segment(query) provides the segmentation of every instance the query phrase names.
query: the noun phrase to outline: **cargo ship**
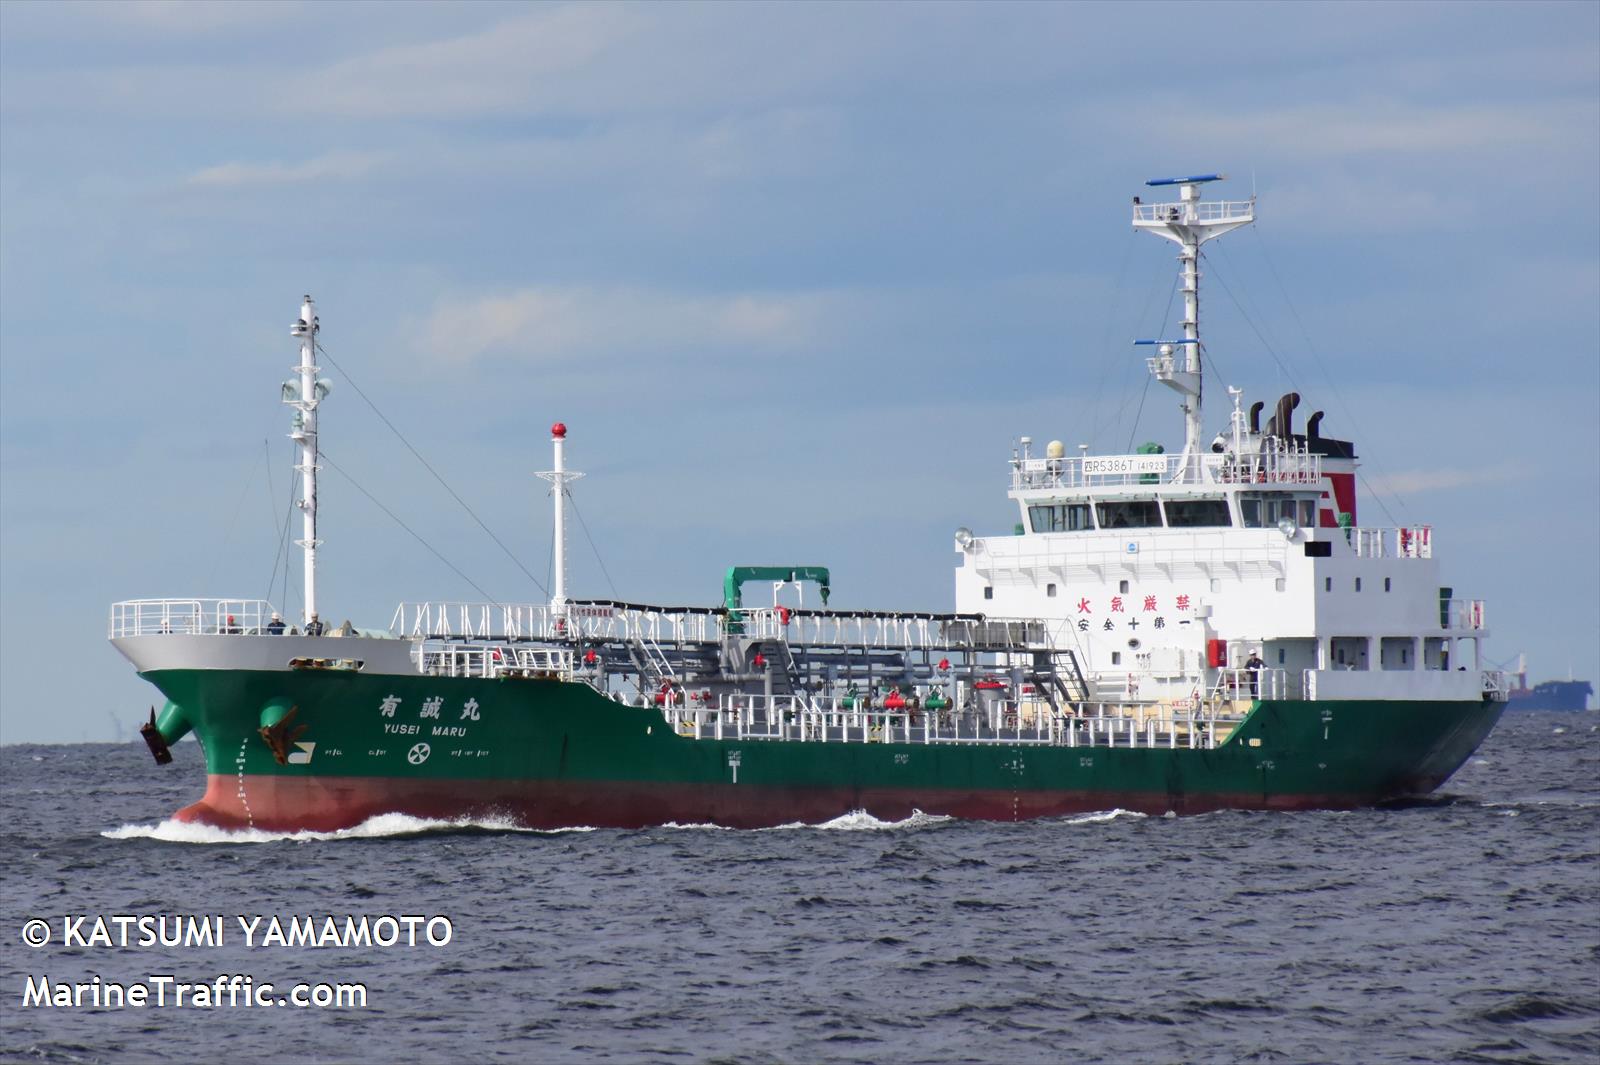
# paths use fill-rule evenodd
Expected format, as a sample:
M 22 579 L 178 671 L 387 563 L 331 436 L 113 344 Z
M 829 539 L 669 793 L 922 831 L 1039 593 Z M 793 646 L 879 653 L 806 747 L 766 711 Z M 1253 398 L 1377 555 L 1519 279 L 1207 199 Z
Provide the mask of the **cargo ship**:
M 1150 375 L 1173 392 L 1183 416 L 1182 446 L 1098 455 L 1020 436 L 1001 467 L 1019 524 L 998 534 L 953 533 L 954 593 L 949 613 L 829 609 L 830 571 L 819 563 L 729 567 L 715 605 L 673 606 L 568 597 L 565 514 L 576 473 L 566 468 L 567 427 L 552 426 L 553 586 L 541 603 L 402 602 L 384 627 L 327 626 L 317 597 L 318 411 L 330 391 L 316 364 L 320 321 L 309 295 L 292 327 L 301 358 L 281 397 L 291 410 L 302 526 L 303 610 L 288 625 L 269 601 L 163 597 L 117 602 L 110 608 L 110 641 L 166 699 L 140 730 L 158 764 L 191 731 L 205 752 L 206 792 L 176 818 L 230 828 L 334 831 L 392 811 L 430 819 L 497 819 L 536 828 L 710 824 L 739 828 L 822 822 L 858 810 L 888 822 L 923 814 L 1013 820 L 1118 808 L 1155 814 L 1354 807 L 1429 794 L 1481 744 L 1507 704 L 1506 674 L 1482 666 L 1485 605 L 1442 587 L 1432 527 L 1368 527 L 1357 521 L 1354 443 L 1323 434 L 1320 410 L 1296 427 L 1297 394 L 1247 406 L 1234 388 L 1225 428 L 1208 439 L 1203 428 L 1199 247 L 1255 220 L 1256 201 L 1203 199 L 1216 174 L 1149 181 L 1155 203 L 1134 197 L 1132 225 L 1178 245 L 1182 336 L 1143 342 Z
M 1534 710 L 1572 712 L 1589 711 L 1589 700 L 1594 690 L 1591 681 L 1573 679 L 1569 673 L 1568 679 L 1544 681 L 1530 687 L 1527 681 L 1526 657 L 1519 654 L 1509 693 L 1507 710 Z

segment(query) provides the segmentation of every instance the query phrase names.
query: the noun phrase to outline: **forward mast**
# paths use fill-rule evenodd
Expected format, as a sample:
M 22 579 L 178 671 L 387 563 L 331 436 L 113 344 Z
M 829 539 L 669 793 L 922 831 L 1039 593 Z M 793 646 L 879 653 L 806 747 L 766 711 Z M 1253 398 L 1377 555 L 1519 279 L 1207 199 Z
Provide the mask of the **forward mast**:
M 308 293 L 304 298 L 299 317 L 291 328 L 291 335 L 300 339 L 300 360 L 294 368 L 298 376 L 282 385 L 282 401 L 295 410 L 290 436 L 299 446 L 299 456 L 295 468 L 301 479 L 301 497 L 297 504 L 302 512 L 302 537 L 295 542 L 303 548 L 303 624 L 309 626 L 318 619 L 316 587 L 316 551 L 321 542 L 317 536 L 317 511 L 318 501 L 317 474 L 319 470 L 317 415 L 320 402 L 330 392 L 330 382 L 316 376 L 320 368 L 315 365 L 315 352 L 320 326 L 313 298 Z

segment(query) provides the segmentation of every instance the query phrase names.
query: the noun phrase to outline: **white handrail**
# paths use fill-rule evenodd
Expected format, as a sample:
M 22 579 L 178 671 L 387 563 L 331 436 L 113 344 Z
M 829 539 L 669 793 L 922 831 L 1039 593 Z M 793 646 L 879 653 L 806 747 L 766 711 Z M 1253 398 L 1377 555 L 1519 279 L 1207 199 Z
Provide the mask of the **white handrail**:
M 139 599 L 116 602 L 110 607 L 109 638 L 172 634 L 205 635 L 255 634 L 264 631 L 276 611 L 269 601 L 243 598 L 223 599 L 182 598 L 178 599 Z

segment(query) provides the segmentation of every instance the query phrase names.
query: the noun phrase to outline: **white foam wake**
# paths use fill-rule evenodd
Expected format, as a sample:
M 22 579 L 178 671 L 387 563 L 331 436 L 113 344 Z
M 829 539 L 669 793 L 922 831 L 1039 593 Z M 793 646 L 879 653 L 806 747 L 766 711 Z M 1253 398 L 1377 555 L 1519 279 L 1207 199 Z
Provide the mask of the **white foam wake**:
M 1102 823 L 1110 822 L 1119 818 L 1143 819 L 1149 817 L 1145 813 L 1117 808 L 1108 811 L 1101 811 L 1072 817 L 1064 818 L 1063 823 L 1072 825 Z
M 909 817 L 896 821 L 884 821 L 863 810 L 857 809 L 824 822 L 815 824 L 797 822 L 776 826 L 768 831 L 786 831 L 798 829 L 850 831 L 870 831 L 926 828 L 952 821 L 952 817 L 945 815 L 931 815 L 915 809 Z
M 327 832 L 312 831 L 274 832 L 254 828 L 226 829 L 204 824 L 169 819 L 154 825 L 127 824 L 101 833 L 103 837 L 116 840 L 143 839 L 195 844 L 223 844 L 326 841 L 352 839 L 371 839 L 468 830 L 546 834 L 595 831 L 588 827 L 547 830 L 528 829 L 507 818 L 426 819 L 398 813 L 380 814 L 350 828 Z
M 930 815 L 918 810 L 906 818 L 898 821 L 884 821 L 858 809 L 818 824 L 798 821 L 752 830 L 761 831 L 827 830 L 860 831 L 890 830 L 927 827 L 951 821 L 952 817 L 941 815 Z M 727 826 L 710 823 L 685 823 L 669 822 L 657 827 L 663 829 L 688 831 L 693 830 L 734 831 Z

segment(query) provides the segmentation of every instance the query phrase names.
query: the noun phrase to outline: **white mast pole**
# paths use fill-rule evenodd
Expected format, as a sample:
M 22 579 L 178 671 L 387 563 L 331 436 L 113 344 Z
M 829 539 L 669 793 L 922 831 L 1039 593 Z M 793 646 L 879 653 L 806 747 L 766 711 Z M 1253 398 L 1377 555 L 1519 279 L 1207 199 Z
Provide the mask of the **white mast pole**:
M 326 393 L 326 384 L 316 379 L 317 367 L 314 360 L 316 340 L 320 327 L 312 297 L 308 294 L 304 298 L 299 318 L 290 332 L 301 339 L 300 360 L 297 365 L 298 381 L 284 387 L 285 401 L 297 411 L 290 436 L 300 445 L 299 461 L 295 468 L 301 474 L 302 492 L 298 505 L 303 513 L 303 537 L 295 542 L 303 548 L 304 605 L 303 624 L 309 625 L 318 613 L 316 594 L 316 549 L 320 542 L 317 538 L 317 489 L 318 453 L 317 410 L 320 400 Z
M 559 615 L 564 614 L 567 602 L 566 591 L 567 564 L 566 557 L 565 500 L 565 462 L 564 458 L 565 426 L 558 422 L 552 429 L 553 460 L 556 490 L 554 500 L 554 582 L 552 604 L 554 611 Z
M 1185 417 L 1185 456 L 1191 456 L 1199 451 L 1202 432 L 1203 375 L 1198 325 L 1199 307 L 1199 282 L 1198 259 L 1200 240 L 1190 235 L 1180 246 L 1180 259 L 1184 300 L 1184 319 L 1182 323 L 1184 339 L 1185 372 L 1193 374 L 1194 392 L 1192 399 L 1186 396 L 1183 405 Z M 1187 203 L 1199 200 L 1197 185 L 1184 185 L 1180 191 L 1181 199 Z
M 1225 178 L 1218 173 L 1189 177 L 1151 180 L 1146 185 L 1156 188 L 1178 186 L 1179 202 L 1145 204 L 1135 197 L 1133 225 L 1179 244 L 1180 277 L 1184 295 L 1183 342 L 1161 344 L 1156 357 L 1147 361 L 1156 378 L 1179 393 L 1185 418 L 1184 480 L 1198 473 L 1190 467 L 1201 450 L 1202 422 L 1202 357 L 1199 329 L 1199 249 L 1202 244 L 1254 220 L 1254 201 L 1212 201 L 1201 204 L 1200 186 Z M 1170 350 L 1174 345 L 1185 348 L 1181 356 Z
M 550 482 L 553 487 L 554 536 L 553 585 L 551 597 L 551 613 L 558 619 L 563 619 L 567 612 L 568 601 L 566 592 L 567 578 L 565 506 L 567 484 L 582 477 L 582 473 L 567 471 L 565 463 L 564 447 L 567 429 L 564 423 L 556 422 L 551 429 L 554 470 L 540 472 L 536 475 Z

